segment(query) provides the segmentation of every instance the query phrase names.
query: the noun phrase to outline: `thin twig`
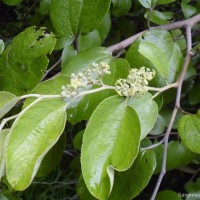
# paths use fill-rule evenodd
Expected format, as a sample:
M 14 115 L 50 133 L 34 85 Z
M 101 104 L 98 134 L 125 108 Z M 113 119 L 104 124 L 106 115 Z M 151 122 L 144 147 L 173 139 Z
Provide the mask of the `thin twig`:
M 169 24 L 153 27 L 151 27 L 151 29 L 158 28 L 166 30 L 171 30 L 175 29 L 184 28 L 189 26 L 191 27 L 196 24 L 200 22 L 200 14 L 198 14 L 188 19 L 181 21 L 176 22 Z M 141 36 L 149 30 L 145 30 L 143 31 L 138 33 L 132 36 L 117 44 L 110 46 L 109 48 L 111 51 L 112 52 L 118 51 L 127 47 L 133 43 L 137 38 Z
M 161 183 L 166 171 L 167 152 L 169 138 L 172 127 L 176 117 L 177 112 L 180 106 L 181 93 L 183 81 L 188 67 L 189 63 L 191 59 L 191 51 L 192 43 L 191 28 L 194 23 L 195 22 L 191 21 L 191 24 L 187 24 L 186 29 L 187 47 L 187 53 L 183 67 L 180 76 L 178 80 L 178 84 L 176 98 L 175 106 L 166 132 L 164 139 L 164 148 L 163 155 L 162 166 L 160 174 L 156 184 L 156 186 L 150 200 L 154 200 L 157 194 Z M 200 15 L 198 15 L 199 17 L 200 17 Z M 198 19 L 200 20 L 200 18 Z M 186 19 L 185 21 L 187 21 Z
M 164 140 L 163 139 L 161 140 L 155 144 L 152 145 L 144 148 L 141 148 L 141 151 L 143 151 L 155 148 L 161 145 L 162 143 L 163 145 Z
M 41 81 L 43 81 L 49 73 L 51 71 L 56 67 L 57 67 L 58 63 L 59 65 L 62 59 L 61 60 L 61 56 L 58 61 L 51 67 L 46 71 Z

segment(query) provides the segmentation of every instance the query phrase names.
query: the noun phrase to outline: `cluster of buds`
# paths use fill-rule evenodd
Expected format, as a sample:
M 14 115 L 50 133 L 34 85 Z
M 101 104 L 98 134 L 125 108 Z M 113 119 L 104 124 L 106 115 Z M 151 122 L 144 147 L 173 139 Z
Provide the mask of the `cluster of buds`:
M 136 69 L 136 68 L 130 70 L 130 72 L 127 78 L 128 79 L 120 79 L 116 81 L 115 87 L 117 92 L 120 96 L 131 97 L 129 96 L 139 95 L 143 94 L 148 91 L 148 87 L 147 86 L 149 82 L 155 75 L 155 70 L 152 70 L 152 72 L 149 68 L 141 67 L 140 69 Z
M 107 74 L 110 74 L 110 66 L 107 64 L 103 62 L 98 63 L 100 64 L 94 63 L 83 70 L 83 71 L 76 74 L 72 73 L 70 77 L 70 84 L 65 85 L 67 86 L 62 86 L 62 90 L 61 95 L 67 99 L 69 99 L 69 100 L 78 95 L 80 92 L 85 90 L 91 87 L 92 85 L 97 84 L 102 84 L 102 77 Z

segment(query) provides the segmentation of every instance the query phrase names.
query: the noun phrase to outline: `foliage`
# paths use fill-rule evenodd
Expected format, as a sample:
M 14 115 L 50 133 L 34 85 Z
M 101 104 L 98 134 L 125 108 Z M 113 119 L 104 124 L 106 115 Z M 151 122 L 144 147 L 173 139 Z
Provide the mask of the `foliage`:
M 156 200 L 169 199 L 191 199 L 193 194 L 200 195 L 198 174 L 200 149 L 199 70 L 199 41 L 200 5 L 198 1 L 154 0 L 63 0 L 40 0 L 36 1 L 10 0 L 0 0 L 0 27 L 2 31 L 0 35 L 0 193 L 0 199 L 10 200 L 27 199 L 83 199 L 117 200 L 146 199 Z M 160 192 L 158 189 L 166 172 L 166 180 L 162 183 Z

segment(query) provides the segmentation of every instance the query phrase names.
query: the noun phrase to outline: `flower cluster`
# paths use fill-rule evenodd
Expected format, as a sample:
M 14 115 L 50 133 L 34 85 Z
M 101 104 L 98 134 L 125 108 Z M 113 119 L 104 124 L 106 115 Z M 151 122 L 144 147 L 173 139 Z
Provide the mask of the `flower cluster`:
M 149 81 L 153 78 L 155 74 L 155 70 L 152 70 L 152 72 L 149 68 L 141 67 L 140 69 L 136 69 L 136 68 L 130 70 L 130 72 L 127 78 L 127 79 L 118 79 L 115 85 L 117 93 L 121 96 L 129 97 L 135 95 L 139 95 L 143 94 L 148 91 L 147 84 L 148 86 Z
M 61 95 L 66 98 L 69 99 L 70 99 L 76 96 L 82 91 L 90 87 L 95 84 L 102 84 L 102 77 L 107 74 L 110 74 L 110 66 L 107 64 L 103 62 L 98 63 L 100 64 L 94 63 L 83 70 L 83 71 L 76 74 L 72 73 L 70 77 L 70 84 L 65 85 L 67 86 L 62 86 L 62 90 Z

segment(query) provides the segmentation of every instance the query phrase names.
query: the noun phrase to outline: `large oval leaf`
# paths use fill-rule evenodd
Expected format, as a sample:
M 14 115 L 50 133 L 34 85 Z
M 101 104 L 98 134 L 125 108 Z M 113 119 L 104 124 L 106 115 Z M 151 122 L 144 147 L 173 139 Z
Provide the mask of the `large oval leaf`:
M 108 12 L 111 0 L 103 0 L 105 1 L 99 0 L 63 0 L 52 0 L 51 3 L 51 8 L 50 12 L 51 20 L 57 32 L 64 36 L 73 37 L 80 33 L 86 33 L 90 32 L 96 28 L 100 25 L 106 13 Z
M 65 104 L 59 99 L 46 99 L 37 103 L 31 107 L 23 110 L 15 121 L 10 131 L 9 136 L 6 141 L 6 173 L 8 181 L 12 187 L 16 190 L 25 190 L 30 184 L 36 174 L 41 162 L 43 158 L 51 148 L 58 140 L 64 128 L 66 120 Z
M 137 113 L 140 120 L 141 128 L 141 140 L 146 137 L 148 133 L 149 133 L 154 126 L 156 122 L 158 115 L 158 107 L 156 103 L 152 98 L 152 95 L 149 93 L 145 93 L 147 94 L 140 96 L 142 97 L 131 97 L 128 102 L 128 105 L 132 107 L 136 112 Z
M 195 115 L 184 115 L 181 119 L 178 125 L 178 131 L 181 138 L 184 144 L 192 151 L 196 153 L 200 154 L 200 111 Z
M 126 101 L 118 96 L 112 96 L 103 101 L 97 108 L 92 115 L 90 119 L 87 127 L 84 134 L 82 147 L 81 156 L 82 171 L 85 182 L 89 190 L 96 198 L 101 199 L 107 199 L 112 189 L 114 178 L 114 168 L 118 171 L 122 171 L 127 170 L 131 166 L 137 155 L 140 141 L 140 125 L 138 117 L 136 113 L 132 108 L 127 106 Z
M 21 98 L 17 97 L 14 95 L 8 92 L 2 91 L 0 93 L 0 119 L 15 106 L 15 105 L 20 99 Z
M 121 172 L 116 172 L 115 177 L 115 179 L 113 189 L 110 196 L 109 196 L 108 200 L 119 200 L 117 199 L 124 200 L 130 200 L 137 196 L 147 185 L 153 173 L 156 166 L 156 159 L 155 155 L 153 151 L 146 151 L 140 153 L 135 161 L 131 167 L 127 171 Z

